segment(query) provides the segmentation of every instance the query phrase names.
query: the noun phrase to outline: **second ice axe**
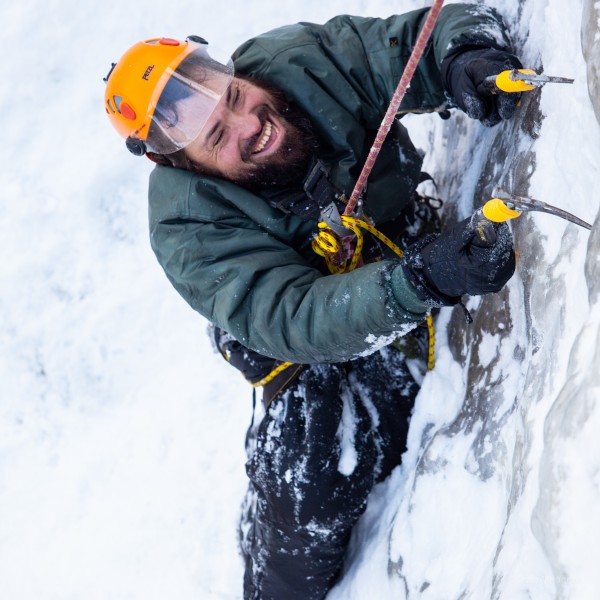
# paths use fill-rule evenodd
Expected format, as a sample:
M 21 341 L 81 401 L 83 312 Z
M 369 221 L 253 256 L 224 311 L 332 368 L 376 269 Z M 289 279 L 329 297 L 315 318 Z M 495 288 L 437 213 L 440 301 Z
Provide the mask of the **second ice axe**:
M 520 216 L 523 212 L 536 211 L 554 215 L 591 231 L 592 225 L 572 214 L 556 207 L 535 199 L 509 193 L 499 188 L 495 188 L 492 193 L 494 197 L 487 201 L 485 205 L 474 213 L 471 223 L 476 235 L 474 243 L 481 246 L 490 246 L 494 244 L 496 237 L 492 222 L 503 222 Z

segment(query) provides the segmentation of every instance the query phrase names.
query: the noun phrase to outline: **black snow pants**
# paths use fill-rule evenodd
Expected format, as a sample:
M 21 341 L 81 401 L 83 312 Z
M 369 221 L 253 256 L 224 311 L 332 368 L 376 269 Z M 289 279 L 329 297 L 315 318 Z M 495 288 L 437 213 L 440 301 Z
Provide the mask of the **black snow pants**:
M 366 507 L 367 497 L 374 484 L 385 479 L 399 462 L 405 449 L 410 414 L 418 386 L 408 370 L 402 353 L 392 348 L 386 348 L 369 356 L 342 364 L 324 364 L 307 366 L 299 377 L 270 404 L 263 419 L 249 433 L 249 458 L 246 468 L 250 481 L 240 525 L 241 547 L 245 562 L 244 600 L 315 600 L 324 598 L 339 576 L 352 529 Z

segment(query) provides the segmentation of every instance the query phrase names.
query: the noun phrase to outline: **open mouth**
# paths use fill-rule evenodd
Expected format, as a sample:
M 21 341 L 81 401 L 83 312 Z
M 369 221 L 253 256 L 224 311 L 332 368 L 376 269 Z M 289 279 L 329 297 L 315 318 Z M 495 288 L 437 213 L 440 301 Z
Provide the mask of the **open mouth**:
M 257 154 L 265 151 L 271 148 L 275 142 L 278 136 L 278 131 L 276 127 L 270 121 L 266 120 L 262 131 L 258 139 L 251 152 L 253 154 Z

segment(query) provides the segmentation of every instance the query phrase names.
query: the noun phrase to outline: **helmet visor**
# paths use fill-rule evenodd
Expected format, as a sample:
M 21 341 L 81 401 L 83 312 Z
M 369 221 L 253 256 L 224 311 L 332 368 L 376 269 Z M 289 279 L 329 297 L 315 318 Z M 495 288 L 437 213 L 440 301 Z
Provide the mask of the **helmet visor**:
M 234 76 L 234 67 L 230 58 L 221 63 L 209 55 L 206 46 L 202 45 L 187 56 L 174 70 L 167 69 L 164 75 L 168 80 L 155 104 L 146 141 L 147 150 L 160 154 L 170 154 L 185 147 L 196 139 L 220 100 L 226 92 Z

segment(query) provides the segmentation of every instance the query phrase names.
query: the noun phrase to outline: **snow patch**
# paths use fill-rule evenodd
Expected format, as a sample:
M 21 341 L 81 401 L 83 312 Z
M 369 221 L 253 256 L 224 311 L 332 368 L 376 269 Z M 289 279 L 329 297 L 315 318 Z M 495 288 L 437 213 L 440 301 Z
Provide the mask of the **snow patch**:
M 365 339 L 365 342 L 369 345 L 367 349 L 358 355 L 361 356 L 367 356 L 391 344 L 394 340 L 407 334 L 416 327 L 416 323 L 410 323 L 405 325 L 400 329 L 390 334 L 377 336 L 370 333 Z
M 356 467 L 358 460 L 355 444 L 356 424 L 356 418 L 353 403 L 352 394 L 346 389 L 342 394 L 343 407 L 341 420 L 336 434 L 340 444 L 340 456 L 338 464 L 338 471 L 345 476 L 351 475 Z

